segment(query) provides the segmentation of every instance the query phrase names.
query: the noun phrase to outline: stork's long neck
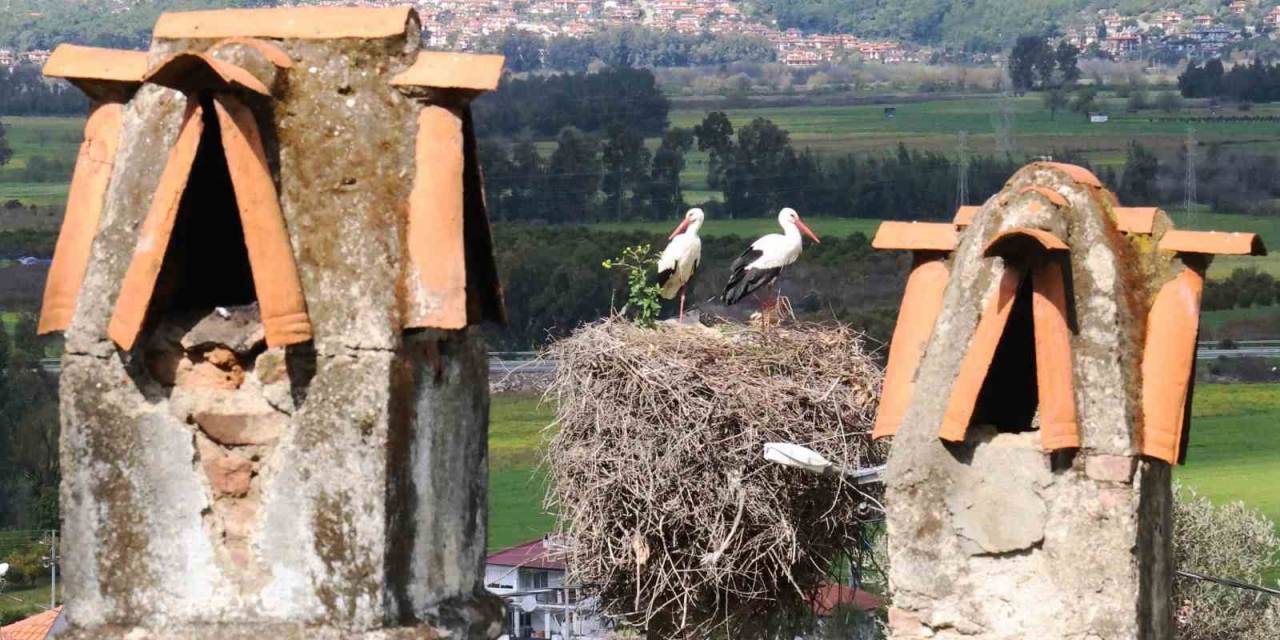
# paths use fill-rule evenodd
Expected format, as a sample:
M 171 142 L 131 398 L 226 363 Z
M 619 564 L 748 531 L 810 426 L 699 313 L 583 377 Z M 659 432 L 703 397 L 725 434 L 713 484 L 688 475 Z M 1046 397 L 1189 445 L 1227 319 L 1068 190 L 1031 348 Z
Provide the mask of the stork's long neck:
M 802 240 L 800 232 L 798 228 L 794 222 L 788 219 L 779 221 L 785 236 L 789 242 L 800 244 Z
M 691 236 L 697 236 L 703 223 L 703 219 L 693 219 L 689 224 L 683 234 L 693 235 Z

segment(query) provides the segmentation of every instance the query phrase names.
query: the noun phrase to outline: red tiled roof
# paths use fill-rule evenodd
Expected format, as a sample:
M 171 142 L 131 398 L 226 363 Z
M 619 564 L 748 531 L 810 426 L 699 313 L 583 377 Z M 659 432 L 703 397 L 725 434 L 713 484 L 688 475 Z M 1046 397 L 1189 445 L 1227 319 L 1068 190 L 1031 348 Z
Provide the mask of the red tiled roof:
M 564 562 L 552 556 L 551 552 L 546 548 L 543 539 L 538 539 L 498 551 L 488 556 L 487 564 L 502 566 L 540 569 L 565 570 Z
M 0 636 L 6 640 L 45 640 L 50 630 L 54 625 L 63 607 L 57 607 L 0 628 Z
M 880 608 L 883 604 L 881 598 L 871 593 L 845 585 L 830 583 L 822 586 L 811 602 L 814 613 L 819 616 L 829 615 L 838 605 L 851 605 L 859 611 L 868 611 Z

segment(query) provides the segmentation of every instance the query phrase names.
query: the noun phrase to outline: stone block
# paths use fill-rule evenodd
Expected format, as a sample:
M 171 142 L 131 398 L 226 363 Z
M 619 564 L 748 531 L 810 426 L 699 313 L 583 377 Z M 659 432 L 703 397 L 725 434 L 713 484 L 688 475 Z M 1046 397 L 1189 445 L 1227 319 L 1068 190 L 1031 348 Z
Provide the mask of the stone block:
M 1135 469 L 1135 458 L 1128 456 L 1103 454 L 1088 456 L 1085 461 L 1085 467 L 1086 475 L 1091 479 L 1098 481 L 1130 483 Z

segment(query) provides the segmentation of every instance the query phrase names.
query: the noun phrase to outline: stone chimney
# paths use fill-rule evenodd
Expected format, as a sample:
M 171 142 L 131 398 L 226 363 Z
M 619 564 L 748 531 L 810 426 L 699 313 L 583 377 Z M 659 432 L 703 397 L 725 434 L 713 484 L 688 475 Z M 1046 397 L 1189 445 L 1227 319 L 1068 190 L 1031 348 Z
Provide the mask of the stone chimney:
M 892 639 L 943 639 L 1144 640 L 1172 638 L 1170 465 L 1180 463 L 1186 448 L 1201 287 L 1213 254 L 1255 255 L 1265 252 L 1254 234 L 1179 231 L 1159 209 L 1122 207 L 1089 171 L 1070 165 L 1037 162 L 1019 171 L 1000 192 L 980 207 L 962 207 L 953 224 L 884 223 L 874 242 L 876 248 L 910 250 L 916 255 L 889 355 L 876 436 L 893 438 L 887 480 Z
M 64 46 L 54 53 L 45 73 L 74 81 L 95 99 L 47 289 L 41 330 L 67 332 L 62 378 L 62 506 L 66 615 L 71 639 L 296 639 L 493 638 L 501 631 L 501 603 L 483 590 L 488 409 L 487 358 L 476 324 L 503 319 L 468 101 L 497 85 L 502 57 L 420 51 L 420 22 L 411 8 L 298 8 L 167 13 L 158 20 L 150 52 L 125 52 Z

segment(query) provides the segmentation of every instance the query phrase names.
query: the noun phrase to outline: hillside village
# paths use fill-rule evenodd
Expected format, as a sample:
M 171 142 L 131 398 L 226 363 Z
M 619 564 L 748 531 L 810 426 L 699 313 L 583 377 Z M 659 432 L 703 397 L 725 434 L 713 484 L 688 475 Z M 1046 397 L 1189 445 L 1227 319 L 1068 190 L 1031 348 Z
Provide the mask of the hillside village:
M 910 43 L 864 37 L 851 33 L 807 33 L 795 28 L 781 29 L 773 21 L 753 10 L 752 3 L 711 0 L 412 0 L 422 18 L 425 37 L 432 48 L 467 50 L 482 49 L 488 39 L 508 31 L 518 31 L 546 38 L 583 38 L 610 28 L 641 25 L 656 31 L 693 35 L 706 34 L 757 38 L 770 44 L 782 64 L 799 67 L 854 60 L 889 64 L 928 61 L 937 51 Z M 1093 56 L 1133 59 L 1155 55 L 1200 59 L 1217 56 L 1229 45 L 1262 35 L 1275 40 L 1280 33 L 1280 7 L 1267 0 L 1236 0 L 1224 6 L 1218 15 L 1188 14 L 1173 9 L 1129 16 L 1110 9 L 1082 15 L 1061 33 L 1061 39 Z M 0 66 L 9 67 L 18 64 L 42 65 L 49 58 L 49 50 L 16 51 L 0 48 Z M 386 6 L 407 4 L 404 0 L 318 0 L 295 3 L 317 6 Z

